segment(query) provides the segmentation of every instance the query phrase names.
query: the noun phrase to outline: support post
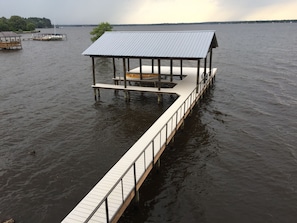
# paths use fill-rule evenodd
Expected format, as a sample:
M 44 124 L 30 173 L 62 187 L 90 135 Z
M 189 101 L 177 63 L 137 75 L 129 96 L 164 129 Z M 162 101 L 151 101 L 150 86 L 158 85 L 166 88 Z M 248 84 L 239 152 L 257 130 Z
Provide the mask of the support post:
M 196 82 L 197 80 L 196 85 L 196 93 L 198 93 L 200 89 L 199 90 L 200 82 L 200 59 L 198 59 L 197 66 L 197 78 Z
M 127 59 L 128 63 L 128 72 L 130 69 L 130 59 L 129 58 Z
M 206 83 L 206 74 L 207 60 L 207 54 L 204 60 L 204 83 Z
M 95 60 L 93 56 L 92 59 L 92 67 L 93 81 L 93 85 L 97 84 L 96 83 L 95 74 Z M 94 89 L 94 98 L 96 102 L 97 100 L 97 95 L 95 87 Z
M 112 58 L 113 63 L 113 67 L 114 79 L 116 76 L 116 69 L 115 62 L 115 58 Z
M 212 46 L 210 49 L 210 56 L 209 69 L 210 69 L 209 72 L 210 77 L 212 73 Z
M 139 190 L 138 192 L 137 187 L 136 172 L 136 165 L 135 162 L 133 166 L 134 174 L 134 186 L 135 198 L 135 202 L 138 203 L 139 201 Z
M 107 223 L 109 222 L 109 211 L 108 204 L 108 200 L 106 197 L 105 204 L 106 217 Z
M 161 88 L 161 62 L 159 58 L 158 60 L 158 90 L 162 89 Z
M 140 69 L 140 80 L 144 79 L 143 78 L 142 73 L 142 60 L 140 57 L 139 61 Z
M 152 59 L 152 73 L 154 73 L 154 59 Z
M 126 89 L 127 85 L 126 74 L 126 61 L 124 57 L 123 60 L 123 68 L 124 82 L 124 86 Z
M 181 58 L 180 63 L 180 78 L 182 81 L 183 77 L 183 61 Z
M 173 79 L 173 61 L 174 60 L 170 59 L 170 80 L 172 83 Z

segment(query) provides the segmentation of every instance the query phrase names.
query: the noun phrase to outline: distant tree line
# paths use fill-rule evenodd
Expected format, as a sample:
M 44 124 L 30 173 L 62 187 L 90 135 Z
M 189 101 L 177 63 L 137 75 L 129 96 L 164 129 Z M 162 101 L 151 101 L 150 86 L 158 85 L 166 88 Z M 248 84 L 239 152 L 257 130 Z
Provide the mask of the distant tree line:
M 0 18 L 0 31 L 12 31 L 16 32 L 29 31 L 33 31 L 37 28 L 50 28 L 52 27 L 51 20 L 46 18 L 31 17 L 29 18 L 23 18 L 19 16 L 12 16 L 8 19 L 4 17 Z

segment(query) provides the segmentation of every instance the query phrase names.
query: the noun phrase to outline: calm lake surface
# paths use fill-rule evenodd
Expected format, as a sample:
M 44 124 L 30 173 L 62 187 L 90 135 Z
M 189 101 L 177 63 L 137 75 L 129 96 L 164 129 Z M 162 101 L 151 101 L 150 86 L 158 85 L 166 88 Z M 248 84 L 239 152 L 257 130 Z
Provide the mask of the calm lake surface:
M 131 205 L 119 222 L 296 222 L 297 216 L 297 73 L 297 24 L 235 24 L 201 25 L 125 26 L 116 26 L 114 30 L 190 30 L 205 29 L 216 30 L 219 48 L 213 50 L 213 66 L 219 68 L 215 84 L 207 96 L 195 108 L 194 112 L 186 121 L 184 130 L 178 133 L 174 143 L 162 154 L 160 170 L 152 173 L 140 190 L 140 203 L 137 209 Z M 173 102 L 174 98 L 165 95 L 163 105 L 157 105 L 157 97 L 153 94 L 132 93 L 130 102 L 126 104 L 123 94 L 115 95 L 113 91 L 102 91 L 100 101 L 95 103 L 91 86 L 92 81 L 91 58 L 80 55 L 91 43 L 89 33 L 93 28 L 84 27 L 80 28 L 65 28 L 58 31 L 67 34 L 67 41 L 55 42 L 23 41 L 23 51 L 0 51 L 0 222 L 13 217 L 18 223 L 37 222 L 60 222 L 117 161 Z M 112 63 L 108 60 L 97 60 L 97 65 L 102 72 L 96 80 L 112 81 Z

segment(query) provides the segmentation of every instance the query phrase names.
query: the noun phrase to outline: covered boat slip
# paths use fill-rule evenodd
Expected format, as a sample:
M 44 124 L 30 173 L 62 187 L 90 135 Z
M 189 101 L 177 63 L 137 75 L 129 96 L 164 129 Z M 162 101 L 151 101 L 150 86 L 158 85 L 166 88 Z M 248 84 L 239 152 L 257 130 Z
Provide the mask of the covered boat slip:
M 99 95 L 99 88 L 110 88 L 110 85 L 104 87 L 104 83 L 97 83 L 96 78 L 96 73 L 95 58 L 112 58 L 113 62 L 113 77 L 115 85 L 121 82 L 127 90 L 127 82 L 152 82 L 157 84 L 157 90 L 161 92 L 161 82 L 173 82 L 173 76 L 180 76 L 180 80 L 183 77 L 185 68 L 184 61 L 192 61 L 197 69 L 197 78 L 196 83 L 198 83 L 200 68 L 203 67 L 203 72 L 206 79 L 206 72 L 207 66 L 211 71 L 212 67 L 212 50 L 218 46 L 215 31 L 191 31 L 169 32 L 107 32 L 88 48 L 83 54 L 92 58 L 94 96 L 96 101 Z M 122 65 L 120 69 L 116 69 L 115 59 L 122 59 Z M 131 69 L 130 64 L 131 60 L 138 61 L 138 65 Z M 143 60 L 151 60 L 150 64 L 143 65 Z M 122 78 L 116 75 L 119 70 L 123 73 Z M 164 62 L 170 63 L 167 68 L 163 66 Z M 179 67 L 173 64 L 179 61 Z M 166 76 L 170 77 L 165 81 Z M 136 73 L 140 75 L 132 75 Z M 119 87 L 115 87 L 117 90 Z
M 160 71 L 161 69 L 160 81 L 158 76 L 150 78 L 145 78 L 141 79 L 140 77 L 139 67 L 131 70 L 128 72 L 139 75 L 132 78 L 126 77 L 126 81 L 126 82 L 130 84 L 123 84 L 125 81 L 125 77 L 119 76 L 113 78 L 114 84 L 97 83 L 91 87 L 99 90 L 100 88 L 105 89 L 123 90 L 126 93 L 131 91 L 148 92 L 157 93 L 158 96 L 165 94 L 176 94 L 181 96 L 184 91 L 194 84 L 197 88 L 197 93 L 203 84 L 210 74 L 210 70 L 208 67 L 206 70 L 206 76 L 204 68 L 186 67 L 183 68 L 183 74 L 181 74 L 180 67 L 172 67 L 164 66 L 160 67 Z M 151 66 L 142 66 L 142 72 L 147 73 L 151 70 Z M 133 85 L 129 82 L 134 82 L 137 84 Z M 216 71 L 216 69 L 211 69 L 212 72 Z M 101 94 L 98 92 L 98 97 Z
M 89 222 L 117 222 L 133 199 L 139 201 L 139 189 L 150 172 L 158 162 L 163 152 L 200 98 L 212 84 L 217 72 L 217 68 L 212 68 L 212 49 L 218 46 L 214 31 L 190 31 L 186 32 L 107 32 L 82 54 L 92 57 L 93 68 L 93 86 L 96 100 L 97 98 L 97 90 L 101 88 L 128 91 L 153 92 L 159 95 L 164 93 L 177 94 L 178 98 L 174 102 L 105 175 L 94 187 L 63 220 L 62 223 Z M 122 76 L 118 76 L 114 65 L 113 84 L 97 83 L 95 77 L 95 57 L 115 58 L 122 59 Z M 139 61 L 139 65 L 131 69 L 129 62 L 132 58 Z M 196 66 L 190 67 L 183 66 L 185 60 L 189 60 Z M 152 61 L 150 65 L 143 65 L 142 61 L 147 59 Z M 144 81 L 154 85 L 148 87 L 141 85 Z M 162 66 L 164 60 L 169 61 L 169 66 Z M 173 61 L 179 61 L 180 66 L 173 66 Z M 129 85 L 129 82 L 135 82 L 139 85 Z M 199 63 L 203 59 L 203 66 Z M 157 60 L 157 65 L 153 63 Z

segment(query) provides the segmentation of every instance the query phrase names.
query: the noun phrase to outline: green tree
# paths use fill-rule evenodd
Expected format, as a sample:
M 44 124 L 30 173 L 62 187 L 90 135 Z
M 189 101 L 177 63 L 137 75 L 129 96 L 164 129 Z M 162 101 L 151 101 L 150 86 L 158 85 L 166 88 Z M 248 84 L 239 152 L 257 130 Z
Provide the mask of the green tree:
M 52 27 L 51 20 L 50 20 L 46 18 L 42 18 L 32 17 L 27 19 L 19 16 L 12 16 L 8 19 L 4 18 L 6 17 L 1 17 L 0 20 L 0 31 L 32 31 L 36 29 L 37 28 L 50 28 Z
M 19 31 L 26 30 L 27 25 L 25 19 L 21 18 L 23 17 L 17 16 L 11 16 L 9 20 L 9 22 L 10 30 L 15 31 Z
M 93 35 L 93 37 L 91 37 L 91 40 L 94 42 L 95 41 L 107 31 L 112 31 L 112 27 L 109 23 L 105 22 L 103 22 L 101 23 L 90 32 L 91 35 Z
M 0 18 L 0 32 L 3 31 L 9 31 L 10 30 L 9 27 L 8 21 L 5 17 L 1 17 L 3 18 Z
M 36 25 L 34 26 L 37 28 L 51 28 L 52 26 L 51 22 L 50 20 L 46 18 L 30 17 L 27 20 L 27 21 L 32 23 Z
M 35 24 L 31 22 L 27 22 L 26 30 L 28 31 L 32 31 L 35 30 L 36 26 Z

